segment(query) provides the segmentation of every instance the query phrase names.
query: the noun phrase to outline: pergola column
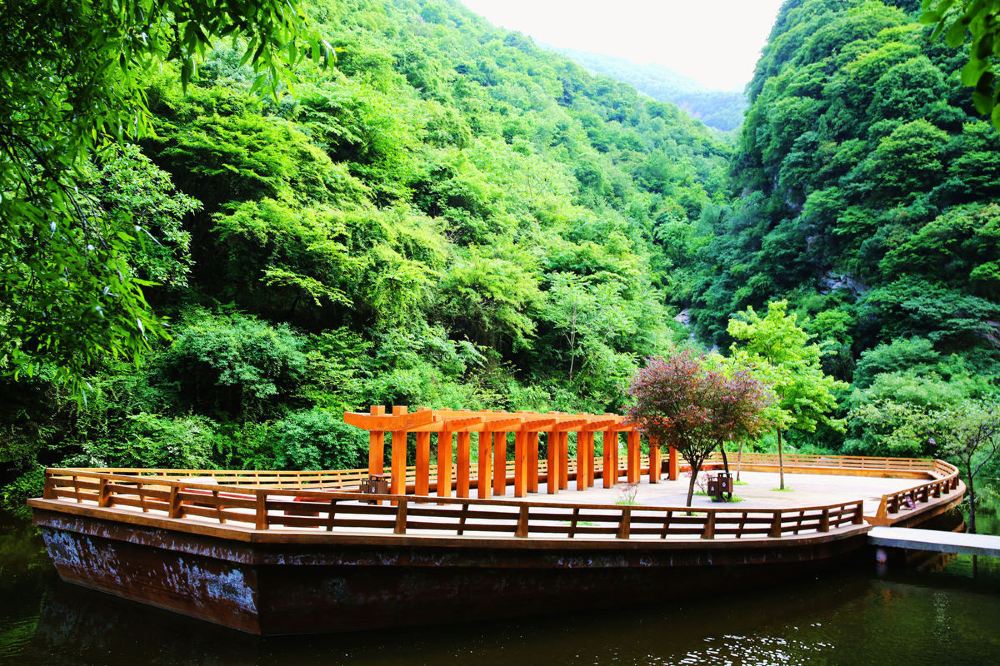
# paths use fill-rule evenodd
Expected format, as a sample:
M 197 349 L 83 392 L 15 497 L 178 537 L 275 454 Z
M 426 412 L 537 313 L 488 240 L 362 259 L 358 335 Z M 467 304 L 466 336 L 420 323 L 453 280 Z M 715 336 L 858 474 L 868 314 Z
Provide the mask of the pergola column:
M 617 480 L 617 432 L 634 430 L 633 426 L 614 414 L 594 415 L 584 414 L 483 411 L 439 409 L 418 409 L 411 413 L 406 406 L 396 405 L 388 415 L 382 406 L 372 406 L 369 412 L 344 412 L 344 422 L 369 431 L 368 471 L 376 475 L 385 468 L 385 434 L 391 437 L 390 491 L 395 494 L 407 495 L 407 469 L 409 434 L 414 434 L 415 475 L 412 492 L 425 497 L 431 494 L 431 456 L 436 455 L 436 492 L 440 497 L 451 497 L 453 480 L 459 497 L 469 497 L 471 489 L 471 432 L 479 432 L 478 497 L 505 496 L 508 479 L 507 433 L 514 433 L 513 478 L 515 496 L 522 497 L 539 489 L 539 432 L 547 432 L 548 493 L 568 488 L 570 465 L 568 445 L 569 432 L 575 432 L 577 445 L 577 489 L 584 490 L 593 486 L 596 474 L 594 432 L 602 431 L 607 441 L 604 464 L 610 477 L 605 483 L 612 487 Z M 431 433 L 436 435 L 436 454 L 431 451 Z M 453 461 L 454 434 L 458 434 L 457 453 Z
M 604 488 L 612 488 L 617 481 L 617 461 L 618 431 L 610 428 L 603 432 L 602 439 L 603 459 L 602 484 Z
M 652 484 L 659 483 L 662 475 L 662 464 L 659 441 L 653 437 L 649 437 L 649 482 Z
M 385 435 L 384 431 L 376 431 L 374 430 L 369 432 L 369 461 L 368 470 L 370 475 L 381 475 L 384 471 L 384 455 Z M 386 414 L 384 406 L 371 406 L 370 410 L 370 414 L 377 416 Z
M 482 499 L 490 498 L 491 493 L 491 472 L 493 436 L 493 432 L 489 431 L 483 431 L 479 436 L 478 460 L 477 496 Z
M 633 430 L 628 432 L 627 437 L 627 477 L 628 483 L 632 484 L 639 483 L 640 479 L 641 452 L 640 447 L 640 435 L 638 431 Z
M 568 489 L 569 466 L 568 443 L 568 431 L 560 431 L 557 436 L 559 457 L 559 489 Z
M 554 430 L 547 433 L 547 494 L 555 494 L 558 490 L 560 486 L 559 477 L 560 464 L 559 463 L 559 435 L 558 431 Z
M 467 431 L 458 432 L 457 441 L 456 464 L 456 496 L 460 498 L 468 498 L 470 487 L 470 465 L 471 433 Z
M 527 491 L 528 461 L 527 450 L 527 432 L 522 429 L 516 432 L 515 439 L 514 474 L 514 497 L 524 497 Z
M 407 442 L 407 430 L 402 429 L 392 432 L 391 439 L 391 469 L 390 494 L 406 494 L 406 464 Z M 393 406 L 392 415 L 397 416 L 407 414 L 408 410 L 407 406 Z
M 677 449 L 672 446 L 670 446 L 668 450 L 668 480 L 677 480 L 679 473 L 679 462 Z
M 586 431 L 581 430 L 577 436 L 577 489 L 582 490 L 589 488 L 593 485 L 593 453 L 594 433 L 588 430 Z
M 447 430 L 442 430 L 438 435 L 437 468 L 437 493 L 439 497 L 451 497 L 452 473 L 452 443 L 453 435 L 451 431 Z
M 591 430 L 585 433 L 585 465 L 586 469 L 585 488 L 589 488 L 593 486 L 594 470 L 594 434 Z
M 429 495 L 430 442 L 430 432 L 416 432 L 416 454 L 414 494 L 420 496 L 425 496 Z
M 536 431 L 530 431 L 526 433 L 527 447 L 527 460 L 526 464 L 527 470 L 527 492 L 532 493 L 537 493 L 539 486 L 539 433 Z
M 505 496 L 507 481 L 507 431 L 494 433 L 493 454 L 493 494 L 496 496 Z

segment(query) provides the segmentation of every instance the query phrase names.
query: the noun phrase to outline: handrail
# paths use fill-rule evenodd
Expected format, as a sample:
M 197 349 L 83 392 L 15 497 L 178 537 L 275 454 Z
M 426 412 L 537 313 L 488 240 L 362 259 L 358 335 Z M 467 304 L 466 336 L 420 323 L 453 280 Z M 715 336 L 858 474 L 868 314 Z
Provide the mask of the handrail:
M 148 468 L 53 468 L 52 473 L 93 472 L 136 475 L 147 477 L 211 477 L 229 479 L 233 484 L 266 487 L 317 485 L 328 485 L 339 487 L 358 484 L 370 474 L 367 469 L 315 470 L 294 471 L 282 470 L 227 470 Z M 784 454 L 784 462 L 788 467 L 801 466 L 850 470 L 857 469 L 895 471 L 934 472 L 939 461 L 923 458 L 908 458 L 845 456 L 818 454 Z M 777 454 L 744 452 L 740 461 L 745 468 L 758 464 L 777 466 Z M 706 461 L 707 466 L 722 464 L 721 454 L 715 453 Z M 603 471 L 603 457 L 599 455 L 594 457 L 594 469 L 599 472 Z M 406 475 L 409 482 L 415 478 L 416 466 L 408 466 Z M 543 458 L 538 461 L 540 473 L 547 471 L 547 461 Z M 730 453 L 730 467 L 735 468 L 738 463 L 737 455 Z M 575 471 L 577 462 L 575 456 L 568 461 L 571 472 Z M 476 479 L 478 475 L 476 466 L 471 466 L 470 479 Z M 648 455 L 641 456 L 641 467 L 648 467 Z M 627 467 L 619 463 L 619 476 L 624 476 Z M 430 464 L 431 478 L 436 478 L 436 465 Z M 507 468 L 512 476 L 514 461 L 507 461 Z
M 71 470 L 47 470 L 44 498 L 111 512 L 133 512 L 160 519 L 166 528 L 182 523 L 215 525 L 216 529 L 253 530 L 295 534 L 324 532 L 381 535 L 467 536 L 486 533 L 492 538 L 567 538 L 592 537 L 618 540 L 685 538 L 709 539 L 774 538 L 819 534 L 864 523 L 862 500 L 816 506 L 773 509 L 739 509 L 715 507 L 675 507 L 496 500 L 371 494 L 290 488 L 252 488 L 202 483 L 75 469 Z
M 874 524 L 889 524 L 894 522 L 894 517 L 906 511 L 913 511 L 931 503 L 931 501 L 958 489 L 960 483 L 958 467 L 941 460 L 933 460 L 932 473 L 939 475 L 933 480 L 894 492 L 883 495 L 874 518 L 869 520 Z

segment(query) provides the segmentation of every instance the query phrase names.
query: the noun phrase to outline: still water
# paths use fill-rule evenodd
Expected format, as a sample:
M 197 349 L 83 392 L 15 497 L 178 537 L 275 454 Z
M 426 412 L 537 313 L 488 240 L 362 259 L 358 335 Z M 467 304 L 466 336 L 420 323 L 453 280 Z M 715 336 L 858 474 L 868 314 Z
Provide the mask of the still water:
M 1000 664 L 1000 562 L 962 557 L 932 561 L 920 567 L 899 567 L 881 575 L 864 569 L 845 571 L 796 584 L 734 596 L 719 603 L 703 601 L 639 608 L 624 603 L 618 611 L 583 614 L 568 610 L 564 617 L 322 637 L 259 639 L 60 583 L 29 525 L 0 517 L 0 662 L 29 666 L 37 664 L 361 664 L 462 664 L 520 666 L 552 664 Z

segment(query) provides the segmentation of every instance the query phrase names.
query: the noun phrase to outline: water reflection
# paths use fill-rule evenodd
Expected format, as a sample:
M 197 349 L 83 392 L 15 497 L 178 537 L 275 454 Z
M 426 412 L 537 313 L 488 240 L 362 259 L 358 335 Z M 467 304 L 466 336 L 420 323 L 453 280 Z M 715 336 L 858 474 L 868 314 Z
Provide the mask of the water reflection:
M 7 525 L 0 536 L 0 638 L 0 661 L 14 661 L 21 666 L 71 660 L 81 664 L 321 664 L 342 663 L 379 665 L 459 663 L 494 664 L 814 664 L 920 663 L 937 662 L 980 664 L 1000 662 L 1000 562 L 980 560 L 976 578 L 972 578 L 972 558 L 953 557 L 912 568 L 891 567 L 884 579 L 874 576 L 874 561 L 858 570 L 842 571 L 796 585 L 734 595 L 720 603 L 696 602 L 581 614 L 568 610 L 564 617 L 334 636 L 259 639 L 59 583 L 29 531 Z

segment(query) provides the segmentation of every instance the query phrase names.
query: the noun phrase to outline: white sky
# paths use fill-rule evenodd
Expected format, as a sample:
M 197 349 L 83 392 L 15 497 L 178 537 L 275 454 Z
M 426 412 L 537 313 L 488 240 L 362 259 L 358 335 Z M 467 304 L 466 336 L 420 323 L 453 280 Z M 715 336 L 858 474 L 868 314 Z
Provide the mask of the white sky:
M 497 26 L 522 32 L 547 45 L 621 57 L 640 64 L 657 63 L 694 80 L 709 90 L 742 90 L 752 76 L 754 67 L 783 0 L 461 0 L 465 5 Z

